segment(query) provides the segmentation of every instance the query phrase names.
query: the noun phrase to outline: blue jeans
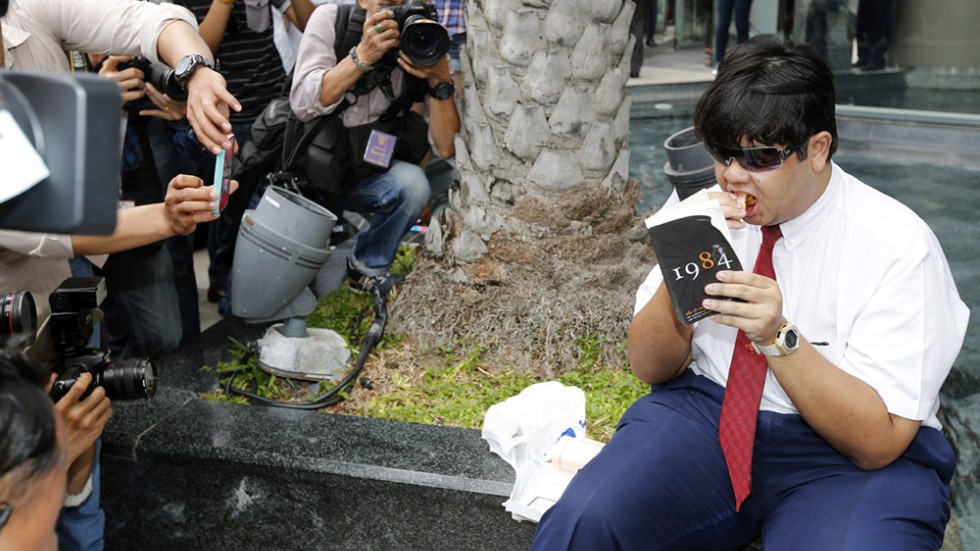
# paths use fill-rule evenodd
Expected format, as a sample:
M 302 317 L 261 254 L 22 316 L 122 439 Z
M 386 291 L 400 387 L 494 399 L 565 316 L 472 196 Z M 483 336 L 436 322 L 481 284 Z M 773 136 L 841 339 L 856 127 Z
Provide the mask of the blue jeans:
M 737 44 L 744 42 L 749 38 L 749 19 L 751 4 L 751 0 L 718 0 L 718 22 L 717 26 L 714 55 L 715 66 L 717 67 L 725 56 L 729 35 L 729 28 L 731 23 L 733 9 L 735 13 L 735 21 L 737 37 Z
M 92 492 L 88 498 L 77 507 L 63 508 L 57 527 L 57 533 L 60 551 L 102 551 L 104 543 L 105 514 L 100 505 L 100 456 L 102 443 L 101 438 L 96 441 L 96 452 L 92 475 Z
M 798 416 L 760 411 L 754 446 L 751 494 L 736 514 L 732 487 L 718 439 L 718 425 L 724 388 L 690 370 L 636 401 L 623 416 L 610 443 L 575 476 L 558 502 L 542 517 L 532 550 L 646 549 L 707 550 L 737 549 L 762 535 L 766 549 L 790 549 L 806 551 L 887 549 L 891 550 L 940 549 L 950 512 L 950 481 L 956 464 L 953 449 L 938 430 L 922 427 L 902 457 L 882 469 L 862 470 L 834 449 Z
M 460 34 L 454 35 L 451 37 L 449 50 L 451 70 L 454 73 L 462 71 L 460 57 L 460 49 L 466 45 L 467 35 L 465 32 Z
M 156 358 L 177 348 L 181 339 L 180 313 L 174 281 L 172 263 L 165 247 L 161 247 L 151 254 L 125 255 L 111 255 L 101 272 L 106 276 L 107 296 L 101 308 L 105 311 L 105 325 L 111 357 L 116 360 L 134 357 L 147 357 Z
M 358 235 L 351 257 L 352 265 L 365 275 L 374 276 L 387 274 L 396 255 L 402 238 L 416 222 L 428 203 L 430 192 L 429 182 L 421 167 L 394 159 L 388 171 L 361 180 L 353 190 L 325 204 L 327 208 L 337 213 L 343 210 L 364 213 L 372 213 L 370 225 Z
M 171 258 L 181 320 L 182 334 L 181 342 L 186 343 L 200 335 L 199 297 L 193 263 L 193 234 L 186 236 L 180 235 L 165 239 L 165 245 Z M 174 139 L 177 132 L 183 131 L 183 127 L 158 119 L 152 119 L 147 128 L 159 179 L 164 187 L 163 194 L 171 180 L 179 174 L 200 175 L 196 162 L 178 149 Z

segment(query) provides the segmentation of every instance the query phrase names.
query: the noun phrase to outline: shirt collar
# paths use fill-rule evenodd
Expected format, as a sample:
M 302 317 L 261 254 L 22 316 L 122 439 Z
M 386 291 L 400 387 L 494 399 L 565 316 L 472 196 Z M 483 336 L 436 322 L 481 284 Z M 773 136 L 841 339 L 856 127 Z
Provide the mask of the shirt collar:
M 779 224 L 783 235 L 783 242 L 788 249 L 792 249 L 803 243 L 808 237 L 819 228 L 819 221 L 826 218 L 833 207 L 839 194 L 842 180 L 842 171 L 835 163 L 831 162 L 831 177 L 825 190 L 813 205 L 799 216 Z
M 10 51 L 21 45 L 30 37 L 30 33 L 22 29 L 0 22 L 2 26 L 2 39 L 4 51 L 4 65 L 8 68 L 13 68 L 13 57 Z

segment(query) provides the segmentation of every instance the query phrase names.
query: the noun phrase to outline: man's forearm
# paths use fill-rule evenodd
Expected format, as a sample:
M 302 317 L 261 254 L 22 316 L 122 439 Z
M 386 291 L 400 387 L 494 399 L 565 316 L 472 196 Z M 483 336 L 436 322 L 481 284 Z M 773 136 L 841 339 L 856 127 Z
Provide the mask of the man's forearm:
M 74 461 L 68 466 L 67 489 L 68 495 L 78 495 L 83 491 L 91 474 L 94 467 L 97 443 L 94 443 L 90 448 L 85 451 Z
M 316 7 L 310 0 L 292 0 L 291 6 L 286 13 L 289 18 L 297 27 L 302 32 L 304 32 L 308 21 L 313 12 Z
M 628 354 L 631 368 L 636 377 L 649 384 L 657 384 L 665 382 L 677 376 L 685 367 L 690 354 L 693 329 L 685 325 L 675 317 L 671 301 L 665 287 L 662 283 L 652 298 L 634 318 L 631 324 L 628 339 Z
M 433 98 L 428 98 L 428 104 L 430 116 L 430 123 L 433 141 L 437 151 L 442 158 L 447 159 L 452 158 L 455 154 L 455 148 L 454 139 L 460 128 L 460 120 L 455 105 L 455 99 L 451 97 L 445 100 Z
M 116 227 L 112 235 L 106 236 L 97 236 L 75 235 L 71 236 L 73 250 L 75 255 L 109 254 L 149 244 L 172 236 L 176 234 L 167 220 L 164 203 L 156 203 L 118 210 Z
M 158 38 L 157 47 L 158 54 L 161 60 L 171 67 L 175 67 L 184 56 L 197 53 L 204 56 L 213 62 L 214 56 L 208 45 L 195 29 L 183 21 L 175 21 L 165 27 Z
M 887 465 L 902 455 L 917 433 L 922 422 L 903 418 L 889 413 L 884 402 L 871 386 L 827 361 L 812 345 L 803 340 L 799 349 L 789 356 L 769 358 L 770 368 L 805 421 L 837 450 L 849 458 L 858 466 L 865 469 L 877 469 Z
M 209 10 L 200 24 L 200 35 L 204 40 L 212 52 L 217 52 L 223 40 L 230 19 L 234 4 L 219 0 L 213 1 Z

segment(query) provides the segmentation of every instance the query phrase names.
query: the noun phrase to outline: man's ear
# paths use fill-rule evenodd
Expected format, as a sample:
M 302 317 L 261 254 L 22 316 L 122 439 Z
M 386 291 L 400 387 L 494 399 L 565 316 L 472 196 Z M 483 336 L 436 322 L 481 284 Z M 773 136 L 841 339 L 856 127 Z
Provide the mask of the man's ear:
M 826 131 L 822 131 L 812 136 L 809 140 L 807 152 L 809 161 L 814 172 L 822 172 L 827 165 L 830 149 L 832 142 L 832 135 Z

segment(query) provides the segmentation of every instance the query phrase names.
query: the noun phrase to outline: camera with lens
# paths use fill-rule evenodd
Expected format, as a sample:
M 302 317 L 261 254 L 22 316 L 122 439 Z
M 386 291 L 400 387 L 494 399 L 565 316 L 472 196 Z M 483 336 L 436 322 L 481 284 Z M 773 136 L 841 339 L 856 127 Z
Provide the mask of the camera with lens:
M 392 13 L 391 19 L 398 23 L 400 34 L 400 48 L 415 65 L 424 66 L 433 66 L 448 53 L 450 45 L 448 31 L 437 22 L 438 15 L 435 7 L 420 0 L 414 0 L 405 4 L 383 8 Z M 397 64 L 397 51 L 392 51 L 393 56 L 389 58 L 386 54 L 385 62 L 392 64 Z
M 96 386 L 102 386 L 110 400 L 126 400 L 148 398 L 156 393 L 156 373 L 154 364 L 148 358 L 133 358 L 117 362 L 110 361 L 108 351 L 90 348 L 88 344 L 93 332 L 97 309 L 106 296 L 105 278 L 100 277 L 67 278 L 50 296 L 51 315 L 49 325 L 54 346 L 64 357 L 51 391 L 52 399 L 57 400 L 66 394 L 83 373 L 91 373 L 92 381 L 83 397 L 88 395 Z
M 132 60 L 119 63 L 118 71 L 133 67 L 140 69 L 144 75 L 144 82 L 149 83 L 162 93 L 177 101 L 185 101 L 187 97 L 187 90 L 177 81 L 174 70 L 164 65 L 153 63 L 143 57 L 137 57 Z M 147 95 L 137 100 L 125 103 L 123 107 L 129 112 L 137 113 L 141 110 L 158 109 Z

